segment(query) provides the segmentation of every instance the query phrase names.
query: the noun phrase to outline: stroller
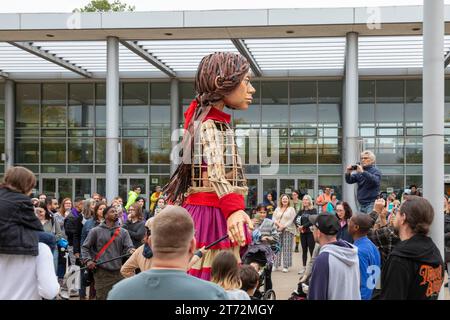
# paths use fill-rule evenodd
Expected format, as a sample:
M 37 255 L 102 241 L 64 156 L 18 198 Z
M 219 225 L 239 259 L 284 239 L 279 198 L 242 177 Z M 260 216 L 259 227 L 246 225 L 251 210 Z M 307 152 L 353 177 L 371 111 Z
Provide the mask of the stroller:
M 244 264 L 255 266 L 259 274 L 259 284 L 254 296 L 255 298 L 263 300 L 276 300 L 276 296 L 275 292 L 272 288 L 272 283 L 271 276 L 275 254 L 280 250 L 279 239 L 279 235 L 276 231 L 271 234 L 271 240 L 262 240 L 260 229 L 254 230 L 252 235 L 253 239 L 252 243 L 242 258 Z

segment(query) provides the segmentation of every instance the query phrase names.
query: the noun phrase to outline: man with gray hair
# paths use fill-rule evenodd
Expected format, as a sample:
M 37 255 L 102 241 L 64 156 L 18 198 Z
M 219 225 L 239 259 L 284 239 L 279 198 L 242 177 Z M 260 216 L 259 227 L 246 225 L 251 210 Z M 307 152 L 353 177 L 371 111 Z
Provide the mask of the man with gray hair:
M 357 163 L 356 165 L 348 165 L 346 169 L 345 179 L 348 184 L 358 183 L 357 198 L 360 207 L 360 212 L 369 214 L 368 213 L 372 212 L 375 200 L 376 200 L 380 192 L 381 172 L 375 165 L 375 155 L 370 151 L 363 151 L 361 154 L 361 163 Z

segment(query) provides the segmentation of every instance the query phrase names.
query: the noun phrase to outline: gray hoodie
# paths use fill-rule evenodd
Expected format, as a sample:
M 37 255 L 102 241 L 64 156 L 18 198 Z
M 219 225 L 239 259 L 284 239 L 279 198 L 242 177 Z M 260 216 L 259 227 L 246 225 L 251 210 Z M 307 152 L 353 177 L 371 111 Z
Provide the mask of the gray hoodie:
M 105 223 L 101 223 L 100 225 L 90 230 L 87 237 L 82 246 L 81 251 L 82 259 L 86 261 L 94 259 L 96 255 L 111 238 L 117 228 L 120 228 L 120 232 L 111 244 L 105 251 L 99 259 L 99 261 L 105 261 L 129 253 L 131 249 L 134 249 L 133 243 L 127 230 L 116 226 L 110 229 Z M 98 266 L 98 267 L 110 271 L 115 271 L 120 270 L 122 263 L 122 259 L 118 259 Z
M 359 267 L 358 250 L 354 245 L 342 240 L 325 245 L 320 249 L 320 253 L 314 263 L 311 276 L 308 299 L 311 300 L 361 300 L 360 291 L 360 274 Z

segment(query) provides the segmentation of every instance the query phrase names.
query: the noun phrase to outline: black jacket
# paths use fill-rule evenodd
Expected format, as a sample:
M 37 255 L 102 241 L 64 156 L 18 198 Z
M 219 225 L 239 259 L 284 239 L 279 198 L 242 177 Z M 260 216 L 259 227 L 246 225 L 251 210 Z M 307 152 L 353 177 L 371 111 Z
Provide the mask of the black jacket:
M 0 254 L 32 255 L 38 256 L 38 244 L 39 240 L 37 231 L 43 231 L 42 224 L 35 215 L 34 208 L 30 198 L 24 194 L 12 191 L 6 188 L 0 188 Z
M 301 226 L 305 227 L 304 228 L 304 233 L 309 233 L 311 232 L 309 227 L 313 226 L 309 220 L 309 216 L 313 215 L 317 215 L 317 211 L 314 207 L 313 209 L 305 210 L 300 210 L 297 214 L 295 219 L 294 220 L 294 224 L 295 224 L 297 228 Z
M 80 213 L 77 215 L 74 214 L 74 207 L 71 212 L 67 216 L 64 221 L 64 230 L 68 240 L 69 246 L 73 246 L 73 254 L 81 253 L 81 237 L 83 225 L 82 223 L 83 219 L 83 215 Z
M 444 224 L 445 243 L 445 261 L 446 263 L 450 262 L 450 216 L 449 214 L 445 214 L 444 217 L 445 226 Z
M 139 247 L 143 244 L 143 240 L 145 235 L 146 230 L 145 229 L 145 221 L 139 221 L 135 223 L 132 223 L 131 220 L 128 220 L 124 223 L 123 228 L 127 230 L 130 235 L 132 241 L 135 248 Z
M 381 295 L 380 299 L 385 300 L 436 300 L 444 280 L 444 265 L 443 260 L 437 247 L 429 237 L 422 235 L 416 235 L 407 240 L 399 242 L 394 248 L 382 270 L 381 279 Z
M 343 240 L 348 241 L 346 242 L 352 243 L 354 242 L 353 239 L 348 230 L 348 221 L 344 226 L 340 228 L 336 236 L 338 240 L 342 239 Z

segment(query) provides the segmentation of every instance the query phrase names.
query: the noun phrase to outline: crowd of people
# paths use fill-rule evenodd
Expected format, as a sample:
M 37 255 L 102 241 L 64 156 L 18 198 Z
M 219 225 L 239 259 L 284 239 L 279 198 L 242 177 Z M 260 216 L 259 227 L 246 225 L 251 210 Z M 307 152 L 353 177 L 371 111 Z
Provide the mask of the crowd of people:
M 157 188 L 151 198 L 149 211 L 145 207 L 145 198 L 140 196 L 140 189 L 137 185 L 130 192 L 125 207 L 123 199 L 116 197 L 109 202 L 97 192 L 89 199 L 62 199 L 60 203 L 53 197 L 42 195 L 31 199 L 29 195 L 35 184 L 34 173 L 22 167 L 13 167 L 7 171 L 0 189 L 0 260 L 1 278 L 0 299 L 56 299 L 60 298 L 99 299 L 226 299 L 239 300 L 260 299 L 273 288 L 271 275 L 273 270 L 289 271 L 297 247 L 301 243 L 302 267 L 299 271 L 300 278 L 290 300 L 304 300 L 436 299 L 444 282 L 445 269 L 450 265 L 448 254 L 443 258 L 428 234 L 435 213 L 429 202 L 415 189 L 397 199 L 397 194 L 393 193 L 384 198 L 379 196 L 370 204 L 360 201 L 361 207 L 370 207 L 370 212 L 363 212 L 338 199 L 332 188 L 326 187 L 316 199 L 298 191 L 280 195 L 278 201 L 273 193 L 252 212 L 252 239 L 239 261 L 231 251 L 220 251 L 211 263 L 211 279 L 206 281 L 188 274 L 189 269 L 209 250 L 203 246 L 199 251 L 195 236 L 194 221 L 187 210 L 179 206 L 167 205 L 161 189 Z M 446 196 L 444 204 L 446 253 L 450 248 L 450 201 Z M 79 273 L 75 283 L 69 278 L 74 273 Z M 299 243 L 293 243 L 298 235 Z
M 367 150 L 360 153 L 360 162 L 348 164 L 345 170 L 345 183 L 355 185 L 356 199 L 340 199 L 331 186 L 319 191 L 318 197 L 295 190 L 278 196 L 279 190 L 267 190 L 263 201 L 250 215 L 245 200 L 249 190 L 230 113 L 224 112 L 225 108 L 242 111 L 249 108 L 256 90 L 251 83 L 252 74 L 249 61 L 242 55 L 231 52 L 216 52 L 202 57 L 195 78 L 195 96 L 184 114 L 184 131 L 178 155 L 178 164 L 164 187 L 156 187 L 148 200 L 141 193 L 141 186 L 133 186 L 125 199 L 118 197 L 107 199 L 95 192 L 91 198 L 57 199 L 44 194 L 32 199 L 31 194 L 36 184 L 35 174 L 24 167 L 8 167 L 0 187 L 0 299 L 132 299 L 210 299 L 231 300 L 272 299 L 276 298 L 272 271 L 282 271 L 282 276 L 293 269 L 293 257 L 297 252 L 302 255 L 302 268 L 290 300 L 334 300 L 405 299 L 428 300 L 437 299 L 444 281 L 445 269 L 444 259 L 428 234 L 436 212 L 415 185 L 407 193 L 386 195 L 380 192 L 382 174 L 375 164 L 375 154 Z M 450 203 L 445 199 L 445 241 L 450 244 Z

